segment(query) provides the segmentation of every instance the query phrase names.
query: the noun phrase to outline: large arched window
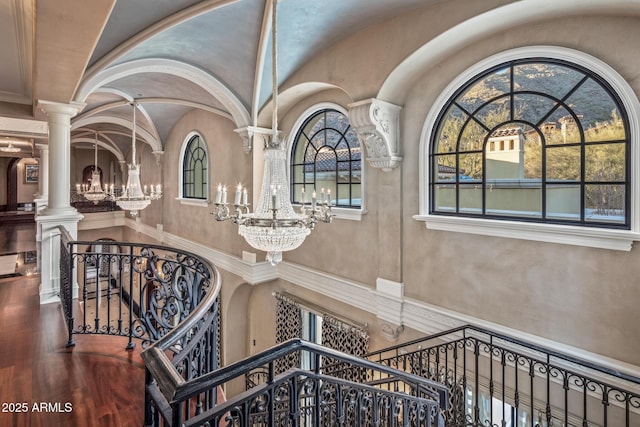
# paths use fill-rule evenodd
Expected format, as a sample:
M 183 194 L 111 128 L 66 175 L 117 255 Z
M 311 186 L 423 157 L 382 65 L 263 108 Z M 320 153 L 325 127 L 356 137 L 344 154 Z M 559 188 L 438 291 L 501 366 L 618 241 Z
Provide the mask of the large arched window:
M 432 136 L 430 156 L 430 214 L 437 214 L 534 221 L 611 228 L 630 229 L 630 133 L 626 110 L 616 93 L 606 81 L 585 67 L 558 59 L 535 58 L 514 60 L 491 67 L 466 82 L 448 100 L 437 119 Z
M 302 189 L 304 188 L 307 202 L 310 202 L 312 191 L 330 193 L 333 205 L 338 208 L 360 209 L 362 205 L 362 180 L 361 147 L 356 134 L 345 114 L 333 108 L 323 108 L 308 115 L 299 126 L 292 145 L 291 154 L 291 172 L 290 177 L 292 203 L 302 203 Z
M 208 158 L 206 144 L 200 135 L 195 134 L 189 137 L 183 149 L 181 175 L 181 199 L 208 200 Z

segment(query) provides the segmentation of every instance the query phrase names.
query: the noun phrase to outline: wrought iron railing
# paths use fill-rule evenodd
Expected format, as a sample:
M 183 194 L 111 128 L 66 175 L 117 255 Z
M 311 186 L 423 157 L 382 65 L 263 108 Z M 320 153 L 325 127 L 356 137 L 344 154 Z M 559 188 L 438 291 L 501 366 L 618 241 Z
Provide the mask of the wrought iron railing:
M 153 425 L 186 426 L 319 426 L 424 426 L 433 427 L 441 425 L 440 410 L 446 408 L 447 388 L 438 383 L 379 364 L 298 339 L 291 340 L 273 347 L 263 352 L 186 382 L 174 374 L 168 375 L 165 349 L 172 345 L 168 336 L 141 353 L 154 380 L 147 384 L 157 416 L 152 419 Z M 216 405 L 201 404 L 202 397 L 238 380 L 243 380 L 248 373 L 266 366 L 268 372 L 266 382 L 256 385 L 226 402 Z M 359 383 L 326 374 L 322 362 L 325 358 L 356 370 L 370 372 L 373 380 L 385 385 Z M 275 367 L 278 361 L 294 352 L 305 352 L 316 361 L 313 371 L 294 368 L 276 375 Z
M 60 295 L 67 321 L 69 337 L 68 345 L 74 345 L 73 334 L 92 334 L 124 336 L 128 338 L 127 348 L 133 348 L 135 340 L 139 340 L 145 348 L 155 342 L 175 328 L 194 312 L 203 315 L 201 304 L 219 293 L 219 276 L 216 269 L 205 260 L 194 254 L 163 246 L 102 240 L 94 241 L 73 241 L 66 231 L 61 227 L 61 283 Z M 210 310 L 217 312 L 219 302 L 215 302 Z
M 450 408 L 445 414 L 445 425 L 453 427 L 472 426 L 531 427 L 571 426 L 592 427 L 627 427 L 640 426 L 640 378 L 610 369 L 515 338 L 468 325 L 366 355 L 369 360 L 443 383 L 449 390 Z
M 61 227 L 60 269 L 61 273 L 60 296 L 69 334 L 68 346 L 75 345 L 73 337 L 78 334 L 94 334 L 127 337 L 127 348 L 134 348 L 134 341 L 140 342 L 143 348 L 163 348 L 162 366 L 153 365 L 154 372 L 163 380 L 170 379 L 177 382 L 189 382 L 219 367 L 221 358 L 220 323 L 220 277 L 218 271 L 207 261 L 194 254 L 162 246 L 110 241 L 73 241 L 65 229 Z M 145 425 L 152 425 L 167 408 L 154 404 L 159 400 L 148 394 L 157 389 L 148 385 L 157 383 L 147 367 L 145 378 L 148 386 L 145 390 Z M 196 413 L 217 403 L 216 389 L 198 395 L 193 407 Z

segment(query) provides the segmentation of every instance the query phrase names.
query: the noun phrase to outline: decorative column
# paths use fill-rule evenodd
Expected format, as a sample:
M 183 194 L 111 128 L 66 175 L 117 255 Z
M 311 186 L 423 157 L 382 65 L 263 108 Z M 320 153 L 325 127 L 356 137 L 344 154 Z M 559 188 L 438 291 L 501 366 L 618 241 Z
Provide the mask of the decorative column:
M 39 189 L 37 198 L 35 200 L 36 217 L 47 207 L 48 201 L 48 191 L 49 155 L 48 145 L 38 143 L 36 146 L 40 152 L 39 169 L 40 167 L 39 176 Z M 37 227 L 36 236 L 37 260 L 36 270 L 41 273 L 41 266 L 42 262 L 41 257 L 42 251 L 40 227 Z
M 38 195 L 35 200 L 36 206 L 36 212 L 39 212 L 47 206 L 48 197 L 49 179 L 48 172 L 49 174 L 49 148 L 47 144 L 43 144 L 37 143 L 36 148 L 40 151 L 39 170 L 39 176 Z
M 60 252 L 60 233 L 59 226 L 65 227 L 73 238 L 77 240 L 77 223 L 84 217 L 76 211 L 70 204 L 70 132 L 71 128 L 70 123 L 71 118 L 84 108 L 85 104 L 79 103 L 72 103 L 68 104 L 46 101 L 39 101 L 38 106 L 48 116 L 49 138 L 49 149 L 47 178 L 48 182 L 48 200 L 47 207 L 37 214 L 38 233 L 41 241 L 40 247 L 41 271 L 40 300 L 41 304 L 59 302 L 60 276 L 59 262 Z

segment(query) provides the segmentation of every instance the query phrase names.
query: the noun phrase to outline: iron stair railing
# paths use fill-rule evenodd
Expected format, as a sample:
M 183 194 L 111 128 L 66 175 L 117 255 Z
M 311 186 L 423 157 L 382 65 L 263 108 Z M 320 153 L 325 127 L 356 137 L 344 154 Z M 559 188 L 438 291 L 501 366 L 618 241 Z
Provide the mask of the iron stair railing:
M 373 352 L 365 356 L 370 360 L 440 382 L 449 389 L 450 408 L 445 414 L 445 425 L 453 427 L 471 426 L 528 427 L 633 427 L 640 426 L 640 378 L 509 336 L 474 326 L 466 325 L 406 343 Z
M 446 409 L 448 389 L 437 382 L 299 339 L 293 339 L 235 363 L 187 381 L 171 370 L 165 350 L 173 345 L 169 335 L 143 351 L 142 356 L 153 380 L 147 383 L 153 406 L 162 419 L 154 418 L 154 425 L 183 426 L 245 426 L 249 427 L 308 426 L 416 426 L 434 427 L 443 425 L 439 412 Z M 247 373 L 267 366 L 267 381 L 256 386 L 220 405 L 200 409 L 196 407 L 201 396 L 224 387 L 233 380 L 244 380 Z M 314 370 L 292 368 L 280 374 L 275 374 L 277 362 L 296 352 L 306 352 L 316 361 Z M 360 383 L 346 379 L 350 374 L 380 382 L 377 386 Z M 322 360 L 330 360 L 333 367 L 340 365 L 340 369 L 327 369 Z
M 61 226 L 60 271 L 60 298 L 69 333 L 68 346 L 75 346 L 74 335 L 86 333 L 127 337 L 127 348 L 133 348 L 138 341 L 146 349 L 140 354 L 145 362 L 145 426 L 322 426 L 353 425 L 434 427 L 441 425 L 440 411 L 446 410 L 447 389 L 438 383 L 404 372 L 300 340 L 293 340 L 224 368 L 220 368 L 220 277 L 216 269 L 197 255 L 162 246 L 109 241 L 74 241 L 66 230 Z M 219 392 L 231 381 L 244 379 L 249 372 L 260 367 L 266 368 L 265 381 L 226 403 L 218 399 Z M 276 375 L 275 366 L 289 354 L 305 351 L 315 360 L 314 370 L 291 369 Z

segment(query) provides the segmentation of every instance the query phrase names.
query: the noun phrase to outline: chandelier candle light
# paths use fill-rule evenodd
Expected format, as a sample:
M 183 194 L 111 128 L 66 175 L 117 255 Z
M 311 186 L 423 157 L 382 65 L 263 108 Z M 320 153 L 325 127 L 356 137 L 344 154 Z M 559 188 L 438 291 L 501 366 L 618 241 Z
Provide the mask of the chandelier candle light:
M 230 220 L 239 226 L 239 234 L 244 237 L 248 244 L 256 249 L 267 252 L 267 260 L 273 265 L 277 265 L 282 259 L 282 252 L 293 250 L 300 246 L 318 222 L 330 223 L 332 219 L 331 208 L 332 204 L 330 191 L 326 193 L 322 190 L 319 202 L 314 190 L 310 206 L 306 202 L 304 188 L 302 192 L 302 201 L 298 212 L 296 212 L 290 201 L 289 185 L 287 181 L 286 164 L 286 153 L 283 142 L 279 139 L 277 114 L 278 110 L 277 61 L 277 45 L 276 18 L 277 0 L 272 1 L 272 61 L 273 109 L 272 126 L 273 134 L 266 144 L 264 152 L 264 172 L 261 191 L 255 211 L 251 213 L 249 207 L 247 189 L 238 184 L 234 198 L 234 213 L 230 212 L 227 201 L 227 187 L 221 184 L 218 185 L 215 202 L 216 210 L 213 214 L 217 221 Z
M 116 203 L 121 209 L 130 211 L 131 216 L 136 217 L 139 211 L 144 209 L 150 204 L 151 200 L 156 200 L 162 198 L 162 190 L 160 184 L 150 186 L 150 193 L 147 189 L 147 186 L 142 187 L 140 181 L 140 165 L 136 164 L 136 113 L 137 105 L 135 102 L 131 104 L 133 108 L 132 137 L 132 162 L 129 166 L 128 173 L 127 185 L 122 187 L 122 193 L 120 197 L 116 198 Z
M 94 150 L 94 168 L 92 174 L 91 183 L 89 187 L 80 187 L 80 184 L 76 184 L 76 189 L 78 193 L 83 195 L 88 200 L 97 205 L 100 201 L 111 199 L 111 196 L 102 189 L 100 174 L 98 167 L 97 155 L 98 149 L 97 150 L 98 133 L 94 132 L 95 137 Z

